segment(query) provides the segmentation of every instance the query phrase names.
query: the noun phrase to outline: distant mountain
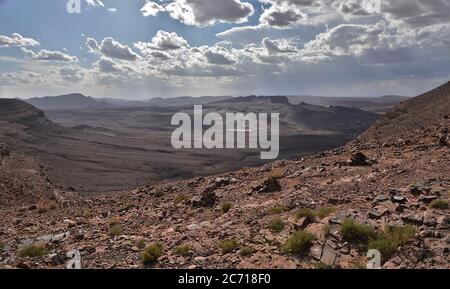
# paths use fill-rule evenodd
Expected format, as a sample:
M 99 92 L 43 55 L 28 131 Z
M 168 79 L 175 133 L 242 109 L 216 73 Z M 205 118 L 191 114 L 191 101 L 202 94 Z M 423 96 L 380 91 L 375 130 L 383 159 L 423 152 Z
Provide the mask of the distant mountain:
M 214 102 L 226 100 L 233 98 L 230 96 L 211 96 L 195 97 L 183 96 L 185 97 L 165 98 L 155 98 L 150 100 L 146 103 L 152 106 L 169 107 L 179 106 L 194 105 L 202 105 Z
M 105 100 L 101 99 L 97 99 L 90 97 L 78 93 L 69 94 L 58 96 L 49 96 L 38 98 L 34 98 L 26 99 L 25 101 L 40 109 L 45 110 L 50 110 L 73 109 L 81 109 L 91 107 L 103 107 L 108 106 L 111 104 Z
M 355 107 L 363 110 L 370 111 L 378 113 L 385 113 L 393 107 L 398 104 L 409 99 L 408 97 L 393 95 L 388 96 L 374 97 L 361 98 L 363 97 L 332 97 L 310 96 L 289 96 L 289 101 L 294 104 L 306 103 L 324 106 L 336 106 Z

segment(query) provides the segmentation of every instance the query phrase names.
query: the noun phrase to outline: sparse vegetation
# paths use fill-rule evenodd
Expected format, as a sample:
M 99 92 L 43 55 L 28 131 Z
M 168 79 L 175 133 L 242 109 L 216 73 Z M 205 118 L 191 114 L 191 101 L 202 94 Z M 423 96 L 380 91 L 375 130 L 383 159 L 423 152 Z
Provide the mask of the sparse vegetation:
M 376 238 L 377 234 L 374 228 L 368 225 L 358 223 L 352 219 L 347 219 L 342 222 L 341 227 L 341 233 L 344 239 L 349 242 L 360 245 L 367 245 L 369 241 Z
M 226 213 L 231 209 L 232 205 L 230 202 L 226 202 L 222 204 L 221 209 L 223 213 Z
M 299 210 L 298 210 L 296 214 L 296 218 L 299 219 L 306 217 L 312 220 L 314 220 L 316 216 L 315 212 L 312 210 L 307 208 L 303 208 Z
M 177 194 L 179 195 L 176 195 L 174 199 L 174 203 L 177 204 L 188 200 L 188 197 L 186 195 L 182 194 Z
M 150 265 L 155 263 L 158 259 L 158 258 L 162 256 L 162 253 L 163 247 L 161 243 L 155 243 L 150 245 L 144 250 L 142 258 L 142 261 L 144 265 Z
M 190 255 L 191 251 L 190 253 L 190 247 L 187 245 L 181 245 L 177 247 L 176 247 L 174 251 L 175 254 L 178 255 L 182 256 L 186 256 Z
M 285 177 L 284 174 L 283 170 L 279 169 L 276 169 L 272 171 L 269 177 L 269 178 L 274 179 L 275 179 L 279 180 L 284 178 Z
M 282 219 L 278 217 L 277 217 L 270 220 L 269 220 L 268 224 L 268 228 L 273 232 L 278 232 L 282 231 L 284 227 L 284 223 Z
M 238 248 L 238 244 L 237 244 L 236 240 L 232 239 L 227 239 L 229 240 L 224 240 L 219 243 L 219 248 L 222 250 L 223 254 L 231 253 L 232 252 L 237 248 Z
M 267 212 L 268 215 L 275 215 L 280 214 L 285 211 L 286 211 L 286 207 L 283 205 L 276 205 L 276 206 L 269 208 Z
M 19 251 L 19 256 L 22 257 L 35 257 L 44 256 L 48 254 L 48 252 L 44 244 L 32 244 L 26 246 Z
M 2 253 L 5 247 L 5 243 L 1 242 L 0 243 L 0 253 Z
M 322 219 L 328 216 L 337 210 L 333 207 L 323 207 L 319 209 L 318 209 L 316 213 L 317 217 L 320 217 L 318 218 Z
M 316 210 L 314 210 L 307 208 L 303 208 L 297 211 L 296 216 L 297 220 L 305 217 L 310 219 L 311 220 L 315 220 L 317 217 L 321 219 L 325 218 L 336 210 L 334 207 L 323 207 Z
M 376 230 L 372 227 L 364 224 L 360 224 L 351 219 L 346 219 L 341 226 L 341 232 L 344 239 L 345 240 L 351 243 L 359 245 L 366 249 L 375 249 L 380 251 L 383 261 L 385 262 L 390 259 L 397 249 L 399 247 L 404 245 L 414 238 L 417 230 L 414 226 L 409 225 L 401 227 L 387 227 L 385 230 L 381 231 Z
M 123 235 L 123 230 L 119 225 L 115 225 L 115 226 L 110 227 L 110 231 L 109 231 L 111 236 L 115 236 L 115 237 Z
M 442 210 L 449 209 L 449 203 L 447 201 L 440 199 L 439 199 L 431 202 L 430 207 L 434 209 L 440 209 Z
M 300 231 L 293 233 L 291 236 L 283 246 L 283 250 L 288 253 L 295 254 L 304 254 L 309 249 L 312 244 L 312 242 L 317 239 L 316 238 L 313 234 L 304 231 Z
M 383 263 L 390 259 L 397 249 L 397 248 L 406 244 L 412 239 L 413 239 L 417 231 L 416 227 L 409 225 L 402 227 L 388 227 L 383 231 L 378 233 L 378 235 L 376 239 L 370 241 L 368 245 L 368 249 L 376 249 L 380 251 L 382 257 Z
M 244 257 L 252 255 L 256 251 L 253 247 L 247 246 L 245 247 L 244 247 L 240 250 L 239 254 Z

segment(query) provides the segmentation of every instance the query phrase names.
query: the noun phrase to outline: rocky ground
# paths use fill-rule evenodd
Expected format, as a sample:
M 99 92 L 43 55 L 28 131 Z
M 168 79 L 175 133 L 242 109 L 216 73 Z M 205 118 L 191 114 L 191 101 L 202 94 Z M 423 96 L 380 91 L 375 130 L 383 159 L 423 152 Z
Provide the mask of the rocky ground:
M 54 191 L 50 197 L 42 197 L 33 202 L 28 197 L 17 205 L 5 205 L 0 211 L 0 268 L 65 268 L 69 261 L 65 253 L 74 249 L 81 253 L 81 268 L 342 268 L 364 268 L 368 261 L 366 256 L 369 249 L 378 249 L 382 254 L 382 268 L 450 268 L 449 256 L 450 242 L 450 141 L 448 131 L 450 121 L 447 115 L 436 115 L 421 127 L 384 138 L 369 138 L 364 136 L 343 147 L 317 155 L 292 161 L 280 161 L 257 168 L 249 168 L 220 175 L 138 188 L 132 191 L 109 195 L 84 196 L 73 192 Z M 17 157 L 12 153 L 6 160 Z M 44 175 L 37 170 L 34 175 Z M 7 188 L 11 181 L 4 181 Z M 448 106 L 441 111 L 450 111 Z

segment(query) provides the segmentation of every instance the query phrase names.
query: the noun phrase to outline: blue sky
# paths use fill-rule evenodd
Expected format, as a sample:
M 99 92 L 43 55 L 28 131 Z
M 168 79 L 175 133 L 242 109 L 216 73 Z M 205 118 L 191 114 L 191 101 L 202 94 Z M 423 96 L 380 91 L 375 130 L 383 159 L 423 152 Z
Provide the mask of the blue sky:
M 301 94 L 362 96 L 369 95 L 396 94 L 413 95 L 449 80 L 450 76 L 450 23 L 450 0 L 401 0 L 390 2 L 383 0 L 332 0 L 324 1 L 260 0 L 167 0 L 161 1 L 139 0 L 81 0 L 81 14 L 69 14 L 66 10 L 67 0 L 2 0 L 0 4 L 0 82 L 4 97 L 27 97 L 75 92 L 101 97 L 117 97 L 135 99 L 192 95 Z M 142 11 L 142 7 L 152 7 L 151 13 Z

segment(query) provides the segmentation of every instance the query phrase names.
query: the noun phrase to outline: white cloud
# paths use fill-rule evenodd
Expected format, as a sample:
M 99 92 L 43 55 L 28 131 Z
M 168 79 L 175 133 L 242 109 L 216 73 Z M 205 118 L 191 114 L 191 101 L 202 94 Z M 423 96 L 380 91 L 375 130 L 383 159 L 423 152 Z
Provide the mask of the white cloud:
M 97 7 L 105 7 L 104 3 L 100 0 L 85 0 L 85 1 L 88 6 Z
M 197 26 L 202 27 L 212 25 L 217 22 L 240 23 L 248 21 L 248 17 L 254 14 L 254 9 L 251 4 L 240 0 L 174 0 L 159 4 L 154 1 L 147 1 L 141 10 L 144 16 L 154 16 L 161 12 L 165 11 L 173 18 L 187 25 Z
M 160 30 L 156 34 L 152 39 L 151 42 L 139 42 L 134 44 L 137 49 L 144 53 L 149 49 L 162 50 L 175 50 L 187 47 L 189 47 L 187 40 L 173 32 L 172 33 Z
M 131 48 L 126 45 L 124 45 L 110 37 L 107 37 L 103 39 L 101 44 L 99 45 L 95 39 L 88 37 L 86 41 L 86 46 L 88 47 L 90 52 L 98 52 L 102 54 L 107 57 L 124 60 L 131 61 L 136 61 L 139 57 Z
M 31 38 L 26 38 L 21 35 L 18 33 L 14 33 L 9 37 L 4 35 L 0 35 L 0 47 L 13 47 L 13 46 L 18 47 L 37 46 L 41 44 L 37 41 Z
M 22 47 L 22 51 L 25 53 L 28 58 L 32 60 L 49 61 L 70 62 L 75 62 L 79 60 L 76 56 L 72 56 L 58 51 L 51 51 L 44 49 L 36 53 L 26 48 Z
M 150 0 L 151 1 L 147 1 L 146 3 L 141 9 L 142 14 L 146 17 L 151 16 L 155 16 L 159 13 L 165 11 L 165 7 L 155 2 Z

